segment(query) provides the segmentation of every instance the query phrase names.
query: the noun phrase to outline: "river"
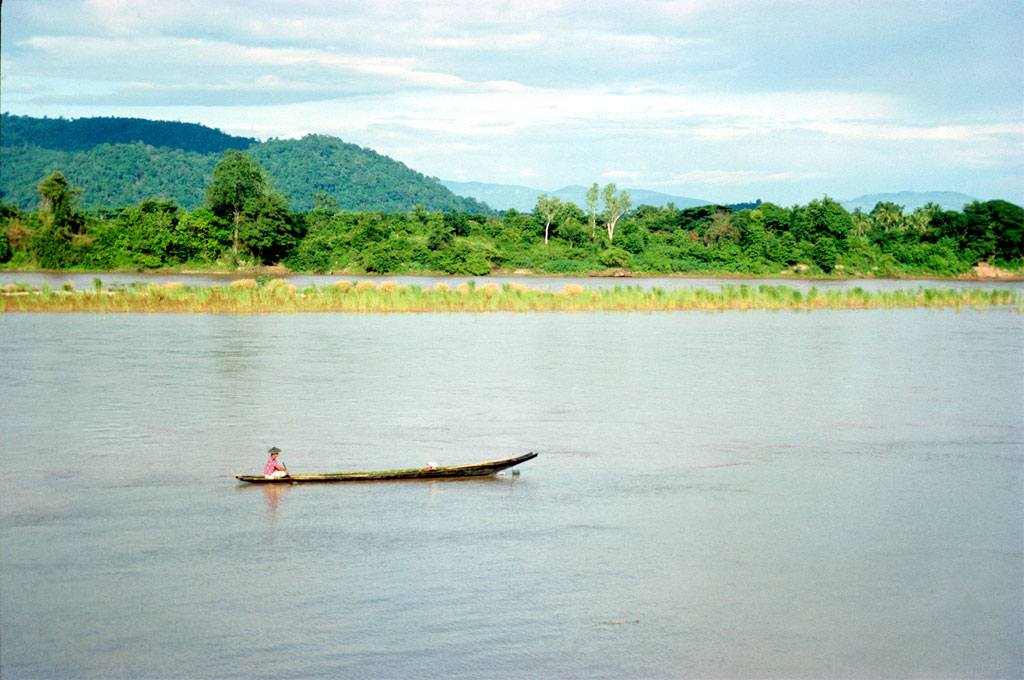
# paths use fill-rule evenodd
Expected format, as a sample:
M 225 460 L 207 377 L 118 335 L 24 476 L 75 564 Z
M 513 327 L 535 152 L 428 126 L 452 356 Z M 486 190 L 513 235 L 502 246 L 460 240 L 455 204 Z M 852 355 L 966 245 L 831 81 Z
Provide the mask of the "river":
M 345 275 L 289 274 L 285 278 L 297 287 L 328 286 L 340 280 L 355 282 L 360 280 L 387 281 L 428 288 L 443 282 L 454 288 L 463 282 L 488 283 L 516 283 L 543 290 L 557 291 L 570 284 L 599 289 L 631 286 L 649 290 L 655 288 L 670 290 L 684 288 L 717 291 L 724 286 L 785 286 L 805 292 L 813 288 L 821 290 L 845 290 L 860 288 L 868 292 L 903 290 L 915 290 L 919 288 L 952 289 L 1014 290 L 1024 294 L 1024 281 L 991 279 L 895 279 L 819 278 L 800 276 L 772 278 L 660 277 L 656 276 L 624 277 L 504 276 L 471 277 L 467 276 Z M 105 288 L 178 282 L 191 286 L 224 286 L 237 279 L 255 277 L 250 273 L 187 273 L 41 272 L 0 272 L 0 286 L 23 283 L 39 289 L 44 284 L 55 290 L 70 283 L 76 290 L 93 289 L 97 278 Z
M 4 447 L 0 494 L 0 674 L 4 678 L 254 678 L 287 677 L 417 678 L 681 678 L 1020 677 L 1024 646 L 1024 315 L 1009 311 L 886 310 L 805 312 L 341 315 L 168 315 L 0 314 L 0 438 Z M 517 475 L 463 481 L 260 487 L 238 485 L 232 474 L 259 472 L 272 444 L 294 472 L 325 472 L 468 463 L 538 451 Z

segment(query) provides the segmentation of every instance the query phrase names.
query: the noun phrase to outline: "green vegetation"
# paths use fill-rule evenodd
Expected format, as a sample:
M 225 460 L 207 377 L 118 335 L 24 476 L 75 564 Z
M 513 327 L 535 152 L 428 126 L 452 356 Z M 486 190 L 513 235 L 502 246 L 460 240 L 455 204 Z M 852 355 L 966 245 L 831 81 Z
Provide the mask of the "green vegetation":
M 446 211 L 492 213 L 489 207 L 473 199 L 457 196 L 435 179 L 414 171 L 403 164 L 369 149 L 346 143 L 335 137 L 311 134 L 297 140 L 270 140 L 252 148 L 251 154 L 275 180 L 275 187 L 290 197 L 290 209 L 298 211 L 310 211 L 318 205 L 351 211 L 408 211 L 419 205 L 430 211 Z
M 172 200 L 179 205 L 195 208 L 202 204 L 206 184 L 217 160 L 216 156 L 146 145 L 138 142 L 130 144 L 103 145 L 84 151 L 59 151 L 34 147 L 0 147 L 0 161 L 3 171 L 0 181 L 0 192 L 5 203 L 27 211 L 36 205 L 35 188 L 41 179 L 58 170 L 83 191 L 84 207 L 102 213 L 106 208 L 133 205 L 149 199 Z
M 38 210 L 28 213 L 0 204 L 0 267 L 12 270 L 51 269 L 146 271 L 159 269 L 222 270 L 278 265 L 297 272 L 372 274 L 442 274 L 482 276 L 497 272 L 582 275 L 600 274 L 768 276 L 791 275 L 882 277 L 919 276 L 952 277 L 967 275 L 981 261 L 1020 274 L 1024 260 L 1024 208 L 1003 201 L 973 202 L 960 212 L 928 207 L 905 215 L 899 207 L 880 203 L 871 213 L 850 213 L 829 198 L 786 209 L 766 202 L 752 210 L 713 206 L 685 209 L 642 207 L 615 217 L 614 211 L 585 213 L 576 206 L 542 197 L 533 216 L 510 211 L 501 216 L 458 212 L 339 211 L 326 199 L 308 212 L 291 212 L 269 176 L 247 153 L 230 151 L 215 166 L 203 206 L 189 212 L 168 200 L 152 199 L 119 210 L 85 211 L 77 207 L 78 190 L 58 171 L 37 186 Z M 598 217 L 607 228 L 597 229 Z
M 871 212 L 849 211 L 828 196 L 788 208 L 768 203 L 690 208 L 634 206 L 628 194 L 611 183 L 602 189 L 596 183 L 586 192 L 585 207 L 541 195 L 532 215 L 511 210 L 499 215 L 390 159 L 330 137 L 312 134 L 300 140 L 272 140 L 244 151 L 231 148 L 217 155 L 150 146 L 145 139 L 129 144 L 103 145 L 84 151 L 28 147 L 21 117 L 3 116 L 4 192 L 10 176 L 32 176 L 31 198 L 0 204 L 0 267 L 12 270 L 234 270 L 276 265 L 298 272 L 370 274 L 442 274 L 484 276 L 492 273 L 780 276 L 785 275 L 880 277 L 918 276 L 967 277 L 980 262 L 1024 274 L 1024 208 L 1004 201 L 975 202 L 956 212 L 930 204 L 908 213 L 894 203 L 879 203 Z M 85 172 L 92 184 L 77 184 L 74 163 L 62 170 L 63 153 L 91 163 L 104 154 L 118 161 Z M 115 203 L 133 190 L 146 192 L 138 201 Z M 177 181 L 198 168 L 201 183 Z M 8 146 L 9 134 L 23 146 Z
M 104 144 L 129 144 L 141 142 L 149 146 L 170 148 L 202 154 L 212 153 L 217 154 L 230 149 L 244 150 L 258 143 L 256 139 L 228 135 L 218 130 L 194 123 L 168 122 L 134 118 L 114 117 L 95 117 L 70 120 L 13 116 L 5 112 L 0 117 L 3 147 L 37 147 L 60 151 L 82 151 Z
M 170 201 L 188 211 L 202 206 L 211 174 L 224 151 L 245 151 L 275 178 L 274 190 L 288 199 L 289 209 L 308 212 L 320 203 L 347 210 L 409 211 L 419 204 L 428 210 L 491 213 L 489 207 L 477 201 L 457 196 L 437 181 L 373 151 L 323 135 L 310 135 L 298 140 L 269 140 L 260 144 L 256 139 L 231 136 L 202 125 L 126 118 L 41 119 L 3 114 L 0 120 L 0 150 L 0 197 L 6 204 L 27 212 L 37 206 L 36 189 L 41 180 L 58 170 L 82 191 L 82 208 L 102 212 L 152 199 Z
M 142 285 L 120 290 L 107 290 L 97 281 L 91 290 L 75 291 L 69 286 L 60 291 L 35 290 L 23 284 L 12 284 L 0 291 L 0 312 L 198 312 L 205 313 L 338 312 L 375 313 L 602 311 L 694 311 L 928 308 L 977 309 L 1006 306 L 1023 312 L 1021 296 L 1011 290 L 945 290 L 925 289 L 871 293 L 859 288 L 845 291 L 819 291 L 813 288 L 806 293 L 783 286 L 725 286 L 718 293 L 700 289 L 644 290 L 639 287 L 617 287 L 613 289 L 589 289 L 573 284 L 554 292 L 512 283 L 499 286 L 493 282 L 480 286 L 471 281 L 452 288 L 443 282 L 432 288 L 362 280 L 355 285 L 345 280 L 323 287 L 313 286 L 300 290 L 283 279 L 271 279 L 262 285 L 255 279 L 240 279 L 222 287 L 188 287 L 180 283 Z

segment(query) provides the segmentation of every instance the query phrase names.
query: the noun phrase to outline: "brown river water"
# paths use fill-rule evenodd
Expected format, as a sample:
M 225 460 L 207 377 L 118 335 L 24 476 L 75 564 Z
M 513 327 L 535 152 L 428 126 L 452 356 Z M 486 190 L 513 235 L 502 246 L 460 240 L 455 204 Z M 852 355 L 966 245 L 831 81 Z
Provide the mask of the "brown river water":
M 888 310 L 804 312 L 348 315 L 0 315 L 0 434 L 5 472 L 0 478 L 0 674 L 4 678 L 683 678 L 1020 677 L 1024 641 L 1024 315 L 1009 311 Z M 520 472 L 482 480 L 262 487 L 238 485 L 232 474 L 260 472 L 271 444 L 294 472 L 335 472 L 468 463 L 538 451 Z

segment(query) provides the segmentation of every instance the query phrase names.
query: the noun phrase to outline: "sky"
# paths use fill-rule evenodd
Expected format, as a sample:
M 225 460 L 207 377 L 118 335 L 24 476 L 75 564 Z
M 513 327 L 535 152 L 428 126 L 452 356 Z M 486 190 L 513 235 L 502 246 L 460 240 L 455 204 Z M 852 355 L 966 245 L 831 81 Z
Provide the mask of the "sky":
M 121 116 L 199 123 L 260 140 L 323 133 L 369 148 L 439 179 L 521 185 L 551 191 L 573 184 L 610 183 L 723 203 L 760 199 L 790 206 L 827 195 L 843 201 L 864 194 L 903 191 L 958 191 L 984 200 L 1000 198 L 1024 205 L 1024 7 L 1020 0 L 380 0 L 360 2 L 347 0 L 4 0 L 0 9 L 0 109 L 11 114 L 54 117 Z

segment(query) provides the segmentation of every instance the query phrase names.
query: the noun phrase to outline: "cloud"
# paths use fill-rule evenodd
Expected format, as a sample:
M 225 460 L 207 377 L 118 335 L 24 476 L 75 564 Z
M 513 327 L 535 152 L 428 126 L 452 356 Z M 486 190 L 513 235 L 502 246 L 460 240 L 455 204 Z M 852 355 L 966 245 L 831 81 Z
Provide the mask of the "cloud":
M 497 41 L 492 35 L 483 36 L 461 35 L 429 36 L 418 39 L 414 37 L 411 39 L 422 47 L 435 49 L 479 51 L 501 51 L 535 49 L 546 44 L 551 38 L 538 30 L 501 36 Z
M 816 172 L 770 172 L 759 170 L 694 170 L 663 179 L 650 181 L 651 184 L 660 185 L 697 184 L 708 185 L 745 185 L 803 181 L 822 178 L 824 173 Z
M 1017 138 L 1024 139 L 1024 122 L 1016 123 L 990 123 L 949 125 L 945 124 L 919 125 L 883 122 L 875 123 L 815 122 L 807 125 L 807 129 L 819 131 L 852 140 L 865 140 L 898 142 L 909 141 L 957 142 L 967 144 L 994 142 L 1002 143 L 1007 139 Z
M 48 55 L 59 55 L 67 70 L 77 70 L 80 63 L 103 62 L 110 64 L 103 75 L 121 77 L 137 73 L 140 64 L 150 65 L 153 75 L 169 83 L 183 78 L 196 79 L 195 73 L 202 68 L 199 77 L 205 80 L 213 76 L 214 82 L 221 73 L 265 73 L 269 71 L 284 73 L 297 69 L 311 76 L 354 76 L 387 80 L 387 86 L 464 89 L 470 85 L 466 80 L 450 74 L 417 69 L 415 61 L 407 58 L 386 58 L 355 56 L 308 48 L 261 46 L 256 47 L 221 41 L 194 39 L 153 38 L 148 40 L 38 36 L 25 41 L 28 47 Z M 21 67 L 30 72 L 40 70 L 22 62 Z
M 615 182 L 630 181 L 635 181 L 640 179 L 640 175 L 636 172 L 620 170 L 611 170 L 600 173 L 598 176 L 599 179 Z
M 287 3 L 247 0 L 157 2 L 140 0 L 38 0 L 5 3 L 0 44 L 3 105 L 10 112 L 37 115 L 132 115 L 204 122 L 238 134 L 285 137 L 323 131 L 377 149 L 427 173 L 445 177 L 455 167 L 484 182 L 531 176 L 548 186 L 590 182 L 598 176 L 623 183 L 746 191 L 762 183 L 786 191 L 824 187 L 837 196 L 846 184 L 879 182 L 994 185 L 1024 198 L 1020 169 L 1023 148 L 1020 33 L 1024 32 L 1024 10 L 1018 2 L 959 3 L 948 0 L 793 2 L 786 0 L 637 0 L 627 6 L 611 0 L 525 0 L 485 3 L 469 0 L 297 0 Z

